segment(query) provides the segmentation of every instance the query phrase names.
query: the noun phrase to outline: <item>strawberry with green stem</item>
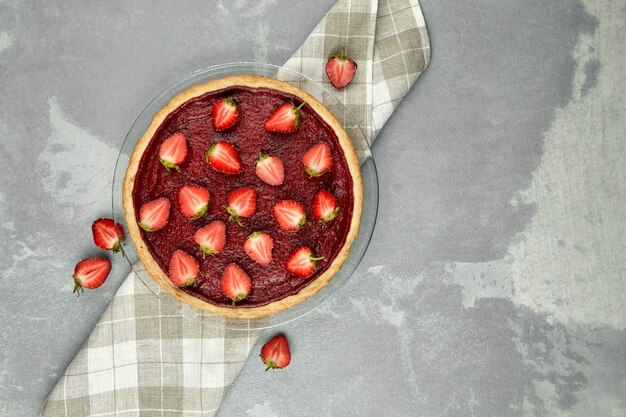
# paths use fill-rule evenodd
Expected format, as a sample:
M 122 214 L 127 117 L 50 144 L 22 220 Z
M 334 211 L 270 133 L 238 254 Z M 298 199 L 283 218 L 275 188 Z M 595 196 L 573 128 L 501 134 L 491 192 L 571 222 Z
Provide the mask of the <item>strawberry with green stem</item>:
M 354 78 L 357 68 L 356 62 L 344 54 L 344 49 L 342 48 L 339 54 L 332 56 L 328 61 L 325 68 L 327 76 L 334 87 L 339 89 L 347 86 Z
M 284 166 L 282 160 L 276 156 L 272 155 L 264 154 L 259 150 L 259 157 L 255 163 L 255 173 L 261 180 L 270 185 L 277 186 L 282 185 L 284 181 Z
M 292 101 L 291 103 L 284 103 L 277 108 L 267 119 L 264 126 L 267 131 L 277 133 L 291 133 L 296 130 L 300 123 L 300 109 L 307 103 L 303 102 L 298 106 L 296 107 Z
M 243 167 L 239 154 L 232 143 L 225 141 L 220 141 L 210 146 L 205 155 L 205 161 L 216 171 L 228 174 L 238 174 L 242 171 Z
M 230 191 L 227 198 L 228 205 L 223 207 L 229 215 L 229 221 L 236 221 L 239 226 L 244 226 L 240 218 L 246 218 L 251 216 L 255 213 L 256 207 L 256 201 L 257 197 L 254 189 L 247 187 L 243 187 Z
M 244 249 L 250 258 L 251 258 L 258 263 L 264 266 L 268 266 L 272 260 L 272 253 L 274 246 L 274 241 L 268 233 L 257 231 L 248 236 L 244 244 Z
M 203 216 L 207 213 L 210 199 L 210 193 L 206 188 L 190 184 L 186 184 L 180 187 L 178 195 L 178 200 L 181 213 L 189 220 L 195 220 Z
M 170 203 L 167 198 L 162 197 L 146 203 L 140 208 L 139 219 L 140 217 L 139 225 L 142 229 L 148 232 L 153 232 L 161 229 L 167 225 L 169 219 Z
M 321 189 L 315 195 L 313 201 L 313 215 L 317 218 L 319 222 L 327 222 L 333 220 L 339 213 L 340 209 L 337 205 L 335 198 L 331 193 L 325 190 Z
M 317 268 L 317 261 L 324 259 L 324 257 L 316 257 L 308 246 L 301 246 L 293 251 L 286 262 L 286 270 L 290 273 L 301 278 L 308 278 L 314 273 Z
M 194 237 L 195 242 L 198 244 L 200 249 L 204 255 L 209 255 L 214 256 L 224 249 L 226 242 L 226 227 L 224 222 L 217 220 L 200 229 L 195 232 Z
M 259 355 L 262 361 L 266 366 L 265 372 L 271 369 L 282 369 L 289 365 L 291 361 L 291 356 L 288 341 L 284 335 L 281 334 L 274 337 L 263 346 Z
M 169 173 L 171 169 L 175 169 L 176 171 L 180 171 L 180 166 L 186 158 L 188 150 L 185 136 L 181 133 L 177 133 L 164 140 L 159 149 L 159 159 L 161 163 Z
M 302 160 L 305 170 L 311 177 L 318 177 L 322 175 L 332 168 L 333 164 L 332 153 L 329 145 L 324 142 L 320 142 L 312 147 L 303 155 Z
M 92 224 L 92 232 L 95 245 L 104 250 L 110 250 L 114 252 L 121 252 L 124 257 L 126 257 L 122 244 L 125 239 L 124 229 L 120 224 L 109 218 L 101 218 L 96 220 Z
M 220 286 L 222 293 L 232 301 L 232 306 L 235 306 L 236 303 L 246 298 L 251 290 L 252 284 L 251 279 L 245 271 L 235 263 L 231 263 L 226 266 L 220 282 Z
M 239 118 L 239 113 L 238 106 L 233 98 L 229 97 L 216 100 L 212 107 L 211 117 L 214 130 L 221 131 L 228 129 L 234 125 L 235 125 Z
M 173 283 L 180 287 L 186 287 L 194 284 L 199 276 L 199 263 L 194 257 L 181 250 L 176 250 L 172 255 L 169 264 L 169 272 L 168 276 Z
M 94 289 L 100 287 L 105 281 L 111 269 L 111 263 L 107 258 L 94 257 L 81 260 L 75 267 L 73 276 L 74 284 L 73 293 L 81 294 L 84 288 Z
M 299 230 L 307 222 L 304 207 L 301 203 L 293 200 L 281 200 L 276 203 L 273 208 L 273 213 L 280 229 L 286 231 L 294 232 Z

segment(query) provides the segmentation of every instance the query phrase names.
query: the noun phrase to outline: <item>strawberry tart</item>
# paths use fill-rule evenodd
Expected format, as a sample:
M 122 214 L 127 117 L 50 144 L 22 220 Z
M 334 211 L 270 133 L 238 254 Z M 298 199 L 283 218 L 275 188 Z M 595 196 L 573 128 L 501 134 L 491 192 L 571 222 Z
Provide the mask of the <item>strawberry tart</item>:
M 148 272 L 164 289 L 181 301 L 194 307 L 227 317 L 256 318 L 282 311 L 312 296 L 328 283 L 342 266 L 358 233 L 362 210 L 363 192 L 358 159 L 350 138 L 335 117 L 316 99 L 293 85 L 265 77 L 241 74 L 190 87 L 176 96 L 158 112 L 132 152 L 123 185 L 123 204 L 129 233 Z

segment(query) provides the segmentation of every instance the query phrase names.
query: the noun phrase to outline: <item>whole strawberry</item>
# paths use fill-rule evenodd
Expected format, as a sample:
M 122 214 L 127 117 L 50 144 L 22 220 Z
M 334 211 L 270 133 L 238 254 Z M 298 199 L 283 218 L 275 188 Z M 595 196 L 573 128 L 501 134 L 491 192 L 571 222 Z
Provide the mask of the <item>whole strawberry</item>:
M 85 259 L 79 262 L 75 267 L 73 278 L 75 284 L 73 292 L 79 295 L 83 292 L 83 288 L 95 289 L 102 285 L 105 281 L 111 269 L 111 262 L 105 258 L 94 257 Z
M 342 48 L 340 53 L 331 57 L 326 65 L 326 73 L 332 85 L 336 88 L 342 88 L 347 86 L 354 78 L 357 68 L 356 62 L 344 54 L 344 49 Z
M 289 365 L 291 360 L 291 356 L 288 342 L 285 336 L 281 334 L 274 337 L 263 346 L 259 355 L 264 364 L 268 367 L 264 370 L 267 371 L 270 369 L 282 369 Z

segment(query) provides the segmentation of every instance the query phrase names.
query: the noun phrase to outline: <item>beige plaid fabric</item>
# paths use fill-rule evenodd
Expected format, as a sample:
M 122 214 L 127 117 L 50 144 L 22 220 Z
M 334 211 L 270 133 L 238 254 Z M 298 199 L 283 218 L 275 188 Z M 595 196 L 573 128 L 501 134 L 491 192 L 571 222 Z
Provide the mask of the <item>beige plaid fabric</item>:
M 226 330 L 200 317 L 191 317 L 179 308 L 174 299 L 154 295 L 160 291 L 158 284 L 148 282 L 149 288 L 135 273 L 131 273 L 119 289 L 109 306 L 85 343 L 57 383 L 43 407 L 41 416 L 66 416 L 70 417 L 103 416 L 214 416 L 225 391 L 235 379 L 261 331 Z
M 301 46 L 286 63 L 284 67 L 307 76 L 326 87 L 330 91 L 336 91 L 337 96 L 347 107 L 363 130 L 370 143 L 374 140 L 386 122 L 405 95 L 430 62 L 430 44 L 423 16 L 417 0 L 340 0 L 317 26 Z M 329 58 L 343 49 L 358 65 L 356 76 L 350 85 L 340 90 L 334 90 L 325 73 L 325 64 Z
M 57 383 L 44 404 L 41 413 L 43 417 L 129 416 L 202 417 L 214 416 L 225 392 L 239 372 L 259 336 L 259 330 L 226 330 L 215 323 L 216 318 L 207 321 L 205 315 L 195 316 L 187 314 L 173 298 L 160 294 L 161 289 L 149 280 L 142 281 L 135 273 L 131 273 L 121 286 L 107 309 L 87 340 Z M 416 79 L 430 62 L 430 48 L 424 21 L 417 0 L 340 0 L 328 13 L 284 67 L 304 74 L 321 84 L 328 84 L 324 69 L 327 59 L 342 48 L 359 64 L 358 71 L 351 85 L 335 92 L 363 128 L 369 141 L 373 140 Z

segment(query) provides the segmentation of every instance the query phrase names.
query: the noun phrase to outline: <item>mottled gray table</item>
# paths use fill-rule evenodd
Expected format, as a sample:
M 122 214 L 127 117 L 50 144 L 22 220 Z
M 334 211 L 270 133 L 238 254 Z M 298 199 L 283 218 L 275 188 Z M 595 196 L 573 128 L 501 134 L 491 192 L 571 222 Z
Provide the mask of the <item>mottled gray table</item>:
M 626 407 L 626 153 L 624 1 L 560 0 L 488 1 L 424 0 L 422 4 L 432 39 L 433 62 L 385 128 L 374 147 L 380 178 L 380 213 L 374 239 L 358 271 L 340 293 L 314 313 L 283 328 L 292 341 L 294 361 L 287 371 L 263 373 L 258 358 L 252 356 L 225 400 L 221 416 L 508 416 L 519 415 L 624 416 Z M 0 416 L 32 416 L 93 326 L 130 268 L 117 256 L 111 278 L 100 290 L 74 298 L 70 278 L 74 262 L 95 252 L 90 245 L 90 220 L 110 212 L 111 169 L 126 131 L 145 104 L 165 86 L 185 74 L 210 64 L 247 60 L 284 63 L 334 1 L 294 2 L 286 0 L 154 1 L 70 1 L 0 0 L 0 363 Z

